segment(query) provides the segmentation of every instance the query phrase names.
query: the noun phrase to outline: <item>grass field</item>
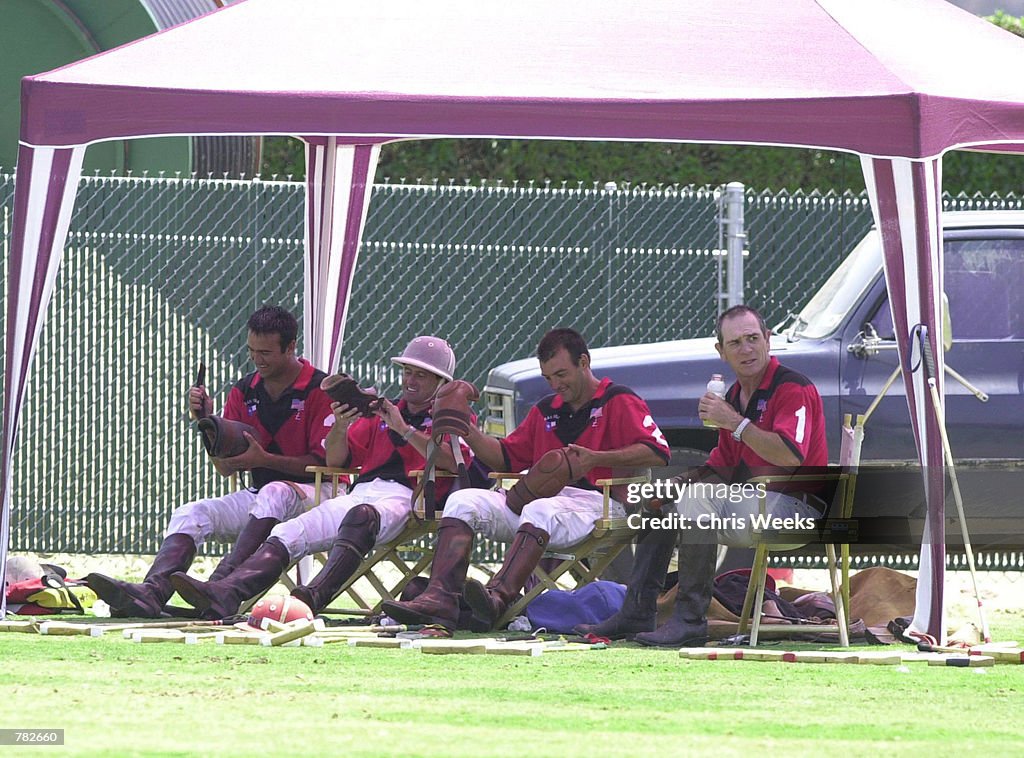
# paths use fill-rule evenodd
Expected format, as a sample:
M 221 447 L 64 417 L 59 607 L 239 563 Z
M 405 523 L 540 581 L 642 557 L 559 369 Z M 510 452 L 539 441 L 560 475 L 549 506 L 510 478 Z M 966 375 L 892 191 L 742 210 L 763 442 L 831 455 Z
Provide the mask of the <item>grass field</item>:
M 0 728 L 64 728 L 64 747 L 3 748 L 3 755 L 160 756 L 227 755 L 459 756 L 750 755 L 756 750 L 779 756 L 835 753 L 845 756 L 874 756 L 894 749 L 914 755 L 1021 755 L 1024 736 L 1020 716 L 1024 693 L 1024 666 L 1002 665 L 986 669 L 947 669 L 914 662 L 905 667 L 680 660 L 675 651 L 650 650 L 623 643 L 610 649 L 545 655 L 537 658 L 422 654 L 416 651 L 358 649 L 336 644 L 320 648 L 270 648 L 213 645 L 135 644 L 112 632 L 100 638 L 43 636 L 9 633 L 1 635 L 4 698 L 0 702 Z M 992 620 L 995 639 L 1024 639 L 1024 615 L 999 613 Z

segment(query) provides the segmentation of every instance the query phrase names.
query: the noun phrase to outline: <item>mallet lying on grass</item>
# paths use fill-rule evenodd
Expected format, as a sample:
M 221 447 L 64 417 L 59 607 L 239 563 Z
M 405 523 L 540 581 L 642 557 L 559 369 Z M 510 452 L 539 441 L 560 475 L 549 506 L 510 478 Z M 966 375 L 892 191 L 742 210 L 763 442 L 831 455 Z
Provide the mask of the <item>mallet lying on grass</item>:
M 1024 663 L 1024 649 L 1013 647 L 1004 647 L 997 644 L 986 644 L 963 648 L 950 647 L 931 645 L 925 642 L 920 642 L 917 646 L 918 650 L 924 652 L 949 653 L 973 656 L 988 656 L 999 662 L 1020 664 Z

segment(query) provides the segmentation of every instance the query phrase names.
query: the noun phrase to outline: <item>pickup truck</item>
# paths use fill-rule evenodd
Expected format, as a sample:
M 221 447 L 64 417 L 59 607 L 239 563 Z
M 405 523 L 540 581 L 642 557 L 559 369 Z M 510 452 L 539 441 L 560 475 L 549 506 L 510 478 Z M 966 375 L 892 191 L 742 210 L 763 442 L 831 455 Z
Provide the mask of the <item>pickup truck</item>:
M 958 467 L 1016 469 L 1024 458 L 1024 212 L 1013 211 L 944 212 L 945 285 L 953 342 L 945 354 L 947 365 L 963 377 L 972 388 L 947 374 L 945 383 L 947 430 Z M 823 398 L 831 460 L 837 460 L 842 415 L 864 413 L 897 366 L 893 324 L 883 275 L 881 246 L 878 231 L 870 230 L 801 311 L 773 329 L 770 348 L 782 363 L 811 377 Z M 596 374 L 630 386 L 646 400 L 673 449 L 673 467 L 662 476 L 703 460 L 716 441 L 716 432 L 705 429 L 697 414 L 697 403 L 712 373 L 724 373 L 727 385 L 733 380 L 711 337 L 594 349 L 591 360 Z M 549 391 L 534 357 L 503 364 L 491 370 L 484 391 L 484 431 L 502 437 L 523 420 L 530 406 Z M 863 462 L 907 467 L 918 460 L 901 377 L 893 384 L 867 423 L 862 458 Z M 1020 503 L 1020 488 L 983 497 L 1000 513 L 1005 513 L 1005 495 Z

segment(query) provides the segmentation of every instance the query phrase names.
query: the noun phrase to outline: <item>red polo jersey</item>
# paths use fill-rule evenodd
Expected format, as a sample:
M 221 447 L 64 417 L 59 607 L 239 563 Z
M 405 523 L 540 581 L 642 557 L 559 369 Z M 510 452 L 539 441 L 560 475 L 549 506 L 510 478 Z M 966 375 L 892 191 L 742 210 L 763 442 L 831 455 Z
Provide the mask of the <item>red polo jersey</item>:
M 330 407 L 331 399 L 319 388 L 325 374 L 303 359 L 299 359 L 301 370 L 294 383 L 275 400 L 270 397 L 258 372 L 246 375 L 233 386 L 228 396 L 223 413 L 224 418 L 247 423 L 256 429 L 256 438 L 263 448 L 274 454 L 293 457 L 314 455 L 322 465 L 325 454 L 324 441 L 333 417 Z M 252 470 L 252 479 L 255 486 L 260 487 L 271 481 L 282 480 L 313 482 L 313 475 L 290 475 L 270 469 Z
M 508 471 L 518 471 L 528 469 L 550 450 L 562 448 L 571 443 L 596 451 L 616 450 L 638 443 L 648 446 L 668 464 L 671 455 L 669 445 L 655 422 L 645 401 L 627 387 L 614 384 L 607 378 L 603 378 L 589 403 L 574 412 L 557 393 L 545 397 L 532 408 L 524 422 L 505 438 L 500 440 Z M 596 467 L 574 485 L 588 489 L 597 489 L 596 480 L 613 476 L 610 468 Z
M 778 434 L 786 445 L 801 461 L 801 465 L 791 470 L 774 466 L 759 456 L 747 445 L 734 439 L 730 430 L 720 429 L 718 443 L 706 462 L 727 482 L 742 483 L 755 476 L 777 473 L 814 473 L 812 469 L 827 467 L 828 455 L 823 407 L 819 393 L 811 381 L 803 375 L 784 366 L 773 356 L 759 386 L 749 399 L 746 408 L 740 408 L 740 386 L 737 381 L 727 390 L 726 399 L 739 412 L 760 429 Z M 814 492 L 821 488 L 802 483 L 788 488 Z M 769 489 L 787 489 L 782 485 L 772 484 Z M 805 467 L 812 470 L 801 472 Z
M 345 466 L 360 466 L 361 472 L 356 483 L 361 483 L 379 479 L 392 480 L 414 489 L 415 482 L 408 472 L 425 469 L 426 460 L 414 446 L 402 440 L 400 436 L 389 428 L 381 417 L 359 417 L 348 429 L 347 437 L 349 454 Z M 404 399 L 395 403 L 404 420 L 416 429 L 431 434 L 432 419 L 428 411 L 417 414 L 411 413 Z M 435 490 L 439 501 L 445 497 L 453 484 L 453 479 L 438 477 Z M 467 467 L 473 457 L 470 448 L 463 441 L 460 445 Z M 474 415 L 471 423 L 477 422 Z

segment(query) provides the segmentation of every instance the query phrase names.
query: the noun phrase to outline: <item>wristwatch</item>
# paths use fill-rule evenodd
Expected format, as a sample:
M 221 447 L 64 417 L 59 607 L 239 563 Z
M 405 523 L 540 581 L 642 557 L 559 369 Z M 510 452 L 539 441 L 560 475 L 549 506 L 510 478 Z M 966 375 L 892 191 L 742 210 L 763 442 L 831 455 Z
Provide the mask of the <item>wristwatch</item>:
M 737 441 L 742 441 L 742 434 L 745 429 L 751 422 L 749 418 L 743 418 L 739 423 L 736 428 L 732 433 L 733 438 Z

